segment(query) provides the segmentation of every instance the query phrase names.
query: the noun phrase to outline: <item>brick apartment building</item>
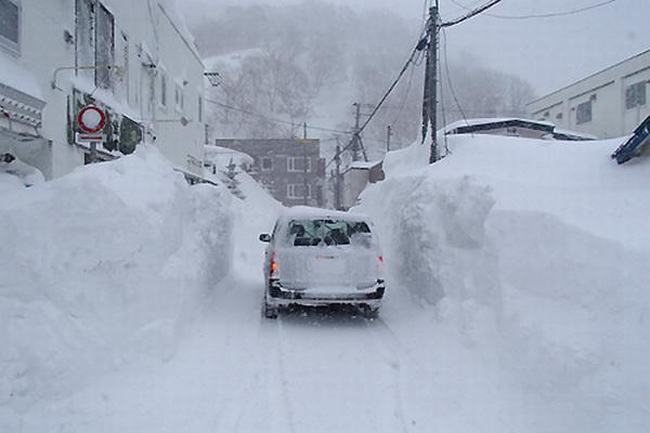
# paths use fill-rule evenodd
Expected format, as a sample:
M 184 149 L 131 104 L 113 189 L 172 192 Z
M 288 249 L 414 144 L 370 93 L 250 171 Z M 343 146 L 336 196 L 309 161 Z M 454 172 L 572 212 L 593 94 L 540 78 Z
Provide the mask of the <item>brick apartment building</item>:
M 306 205 L 320 207 L 324 206 L 324 199 L 323 186 L 325 182 L 325 160 L 320 157 L 320 140 L 314 139 L 215 139 L 215 145 L 235 150 L 250 155 L 254 160 L 253 165 L 245 168 L 258 182 L 266 187 L 276 199 L 286 206 Z

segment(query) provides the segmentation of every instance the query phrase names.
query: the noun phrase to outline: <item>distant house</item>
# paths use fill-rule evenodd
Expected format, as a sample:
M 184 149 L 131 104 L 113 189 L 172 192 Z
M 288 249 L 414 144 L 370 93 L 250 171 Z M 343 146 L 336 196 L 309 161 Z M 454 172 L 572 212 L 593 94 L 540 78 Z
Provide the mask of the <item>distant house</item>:
M 274 197 L 286 206 L 304 205 L 317 206 L 324 206 L 323 186 L 325 181 L 325 160 L 320 157 L 320 141 L 316 139 L 216 139 L 214 143 L 218 147 L 230 149 L 252 156 L 252 164 L 245 164 L 247 170 L 253 178 L 269 190 Z
M 343 209 L 348 209 L 357 204 L 360 195 L 368 184 L 376 183 L 385 179 L 385 174 L 383 170 L 383 161 L 378 161 L 370 162 L 354 161 L 342 174 L 342 180 L 341 205 Z
M 445 127 L 443 130 L 446 135 L 463 134 L 481 134 L 498 135 L 539 139 L 550 139 L 572 141 L 593 140 L 597 138 L 589 134 L 572 131 L 557 129 L 555 125 L 549 122 L 518 118 L 477 118 L 457 121 Z
M 650 103 L 648 99 L 648 86 L 650 82 L 650 49 L 649 49 L 542 97 L 527 104 L 527 111 L 532 118 L 553 123 L 560 127 L 594 135 L 600 138 L 613 138 L 629 135 L 650 113 Z

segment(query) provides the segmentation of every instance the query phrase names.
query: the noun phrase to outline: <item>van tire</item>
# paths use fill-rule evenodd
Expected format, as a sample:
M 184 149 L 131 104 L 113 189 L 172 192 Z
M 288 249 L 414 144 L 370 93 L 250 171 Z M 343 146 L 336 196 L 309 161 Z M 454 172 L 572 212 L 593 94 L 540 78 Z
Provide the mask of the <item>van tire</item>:
M 270 319 L 277 319 L 278 315 L 278 309 L 277 307 L 273 307 L 271 306 L 265 301 L 263 305 L 263 314 L 265 318 Z
M 361 308 L 361 309 L 363 316 L 367 319 L 377 319 L 379 316 L 379 308 L 375 308 L 365 305 Z

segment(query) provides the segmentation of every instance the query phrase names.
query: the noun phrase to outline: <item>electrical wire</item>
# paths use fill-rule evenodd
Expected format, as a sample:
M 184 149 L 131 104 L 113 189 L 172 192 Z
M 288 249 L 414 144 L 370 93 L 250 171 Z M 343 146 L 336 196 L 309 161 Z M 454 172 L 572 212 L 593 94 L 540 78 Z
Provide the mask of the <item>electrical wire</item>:
M 236 107 L 226 104 L 224 104 L 218 101 L 207 98 L 205 98 L 205 101 L 229 110 L 240 112 L 240 113 L 261 118 L 271 123 L 281 124 L 286 125 L 292 126 L 296 126 L 296 123 L 276 118 L 271 117 L 257 112 Z M 315 126 L 307 124 L 307 128 L 309 129 L 327 132 L 346 134 L 350 134 L 352 131 L 346 131 L 323 127 L 319 126 Z
M 448 144 L 448 140 L 446 132 L 447 121 L 445 107 L 445 100 L 443 88 L 444 80 L 440 80 L 440 86 L 441 94 L 440 101 L 441 109 L 443 124 L 443 136 L 445 152 L 445 157 L 451 153 Z M 438 73 L 442 78 L 442 65 L 440 61 L 438 64 Z
M 461 115 L 467 126 L 470 126 L 469 122 L 465 113 L 457 97 L 451 78 L 447 53 L 447 38 L 446 29 L 442 28 L 443 44 L 443 55 L 445 67 L 446 77 L 452 96 Z
M 503 0 L 490 0 L 490 1 L 472 10 L 467 8 L 469 11 L 468 13 L 462 16 L 440 24 L 440 28 L 450 27 L 456 25 L 482 13 L 491 8 Z
M 515 20 L 537 19 L 542 18 L 548 18 L 566 16 L 574 15 L 594 9 L 602 7 L 615 2 L 616 0 L 607 0 L 592 5 L 572 10 L 538 14 L 516 15 L 505 15 L 486 13 L 484 14 L 493 18 Z M 471 10 L 468 6 L 464 5 L 456 0 L 449 0 L 454 4 L 466 10 Z
M 419 38 L 417 43 L 410 54 L 408 59 L 400 71 L 397 77 L 387 90 L 363 124 L 355 133 L 360 134 L 368 125 L 380 109 L 384 103 L 400 81 L 414 60 L 423 49 L 424 45 L 423 42 L 426 37 L 426 30 L 424 29 Z

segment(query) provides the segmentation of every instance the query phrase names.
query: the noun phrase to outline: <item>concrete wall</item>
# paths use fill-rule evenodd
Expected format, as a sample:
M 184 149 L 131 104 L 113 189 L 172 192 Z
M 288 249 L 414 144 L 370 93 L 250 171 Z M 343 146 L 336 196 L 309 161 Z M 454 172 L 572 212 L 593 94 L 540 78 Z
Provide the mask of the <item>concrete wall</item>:
M 146 141 L 155 144 L 177 167 L 200 175 L 202 171 L 204 127 L 198 115 L 199 95 L 203 94 L 203 65 L 195 49 L 185 35 L 183 29 L 174 24 L 173 17 L 158 1 L 99 0 L 113 14 L 115 22 L 115 63 L 127 68 L 122 76 L 114 76 L 114 90 L 92 92 L 95 98 L 121 114 L 125 114 L 146 127 Z M 76 40 L 65 42 L 64 31 L 76 37 L 75 0 L 19 0 L 22 11 L 20 51 L 16 53 L 0 45 L 0 67 L 8 62 L 24 71 L 38 88 L 30 93 L 47 103 L 42 114 L 42 126 L 38 131 L 44 138 L 51 141 L 51 166 L 49 171 L 52 178 L 64 175 L 83 163 L 86 150 L 68 142 L 68 104 L 74 88 L 87 92 L 93 90 L 93 72 L 63 71 L 57 75 L 57 89 L 52 89 L 50 85 L 56 67 L 73 66 L 79 62 Z M 169 106 L 164 110 L 159 104 L 161 93 L 159 68 L 144 67 L 143 63 L 165 66 L 168 77 L 167 98 Z M 173 107 L 174 85 L 180 82 L 185 102 L 183 109 L 177 110 Z M 191 122 L 183 127 L 178 119 L 186 117 Z M 5 75 L 0 73 L 0 84 Z
M 344 209 L 348 209 L 356 205 L 360 194 L 365 189 L 369 182 L 370 170 L 364 169 L 350 169 L 343 174 L 342 187 L 342 195 L 341 204 Z
M 552 122 L 560 128 L 573 130 L 594 135 L 600 138 L 613 138 L 630 134 L 650 112 L 650 54 L 649 50 L 536 100 L 528 104 L 528 111 L 531 118 Z M 626 108 L 626 90 L 630 84 L 645 83 L 646 91 L 646 104 L 630 109 Z M 578 105 L 591 101 L 592 115 L 592 121 L 581 123 L 577 122 Z

